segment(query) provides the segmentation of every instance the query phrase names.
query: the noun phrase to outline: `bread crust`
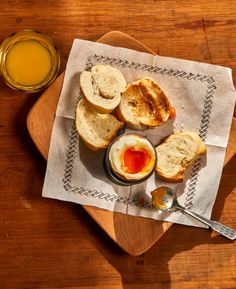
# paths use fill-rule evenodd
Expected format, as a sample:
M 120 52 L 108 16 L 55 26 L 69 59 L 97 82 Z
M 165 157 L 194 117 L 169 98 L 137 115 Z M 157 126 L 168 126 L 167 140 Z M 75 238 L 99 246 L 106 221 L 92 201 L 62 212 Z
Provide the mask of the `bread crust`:
M 122 114 L 122 113 L 119 106 L 117 106 L 115 110 L 115 115 L 119 121 L 120 121 L 125 123 L 126 121 L 123 115 Z
M 161 179 L 164 181 L 174 183 L 182 183 L 184 179 L 184 172 L 179 172 L 178 175 L 177 175 L 173 178 L 166 177 L 161 171 L 156 168 L 156 171 L 158 175 L 160 178 Z

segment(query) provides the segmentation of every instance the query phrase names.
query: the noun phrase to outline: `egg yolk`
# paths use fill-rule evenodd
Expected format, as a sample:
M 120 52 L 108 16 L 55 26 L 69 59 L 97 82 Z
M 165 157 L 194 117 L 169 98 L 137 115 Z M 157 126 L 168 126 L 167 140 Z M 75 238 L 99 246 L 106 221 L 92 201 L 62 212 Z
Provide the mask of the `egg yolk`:
M 151 191 L 153 206 L 156 208 L 161 209 L 165 209 L 166 207 L 164 200 L 163 196 L 164 197 L 167 193 L 167 189 L 165 187 L 161 187 L 159 188 L 158 188 L 152 192 Z
M 128 148 L 124 151 L 122 163 L 121 167 L 124 172 L 131 174 L 135 174 L 140 172 L 147 166 L 151 159 L 151 156 L 148 151 L 143 148 L 139 150 L 135 150 L 134 148 Z
M 174 119 L 176 115 L 176 111 L 175 107 L 172 106 L 170 112 L 169 119 Z

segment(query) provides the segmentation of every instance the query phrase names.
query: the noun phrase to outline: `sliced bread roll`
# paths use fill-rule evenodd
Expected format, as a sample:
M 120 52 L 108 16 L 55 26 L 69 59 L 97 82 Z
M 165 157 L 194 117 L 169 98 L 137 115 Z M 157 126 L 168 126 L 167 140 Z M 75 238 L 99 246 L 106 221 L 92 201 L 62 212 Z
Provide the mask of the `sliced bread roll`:
M 166 138 L 163 143 L 156 147 L 157 157 L 157 162 L 156 171 L 159 176 L 163 179 L 170 182 L 182 182 L 184 178 L 184 173 L 187 168 L 201 155 L 206 154 L 207 149 L 205 145 L 197 134 L 193 132 L 182 132 L 173 134 Z
M 118 132 L 125 124 L 116 119 L 113 115 L 107 114 L 100 114 L 95 111 L 88 105 L 86 101 L 83 98 L 79 100 L 76 111 L 76 128 L 80 136 L 86 144 L 88 148 L 95 151 L 101 149 L 107 148 L 112 141 L 116 136 Z
M 159 86 L 155 81 L 147 77 L 129 84 L 125 91 L 122 95 L 120 103 L 116 110 L 117 117 L 121 120 L 126 122 L 128 126 L 134 129 L 141 130 L 151 127 L 155 127 L 160 125 L 164 123 L 168 120 L 173 109 L 168 98 Z
M 89 103 L 97 112 L 102 113 L 109 113 L 113 111 L 118 105 L 121 97 L 121 93 L 125 90 L 126 86 L 126 82 L 124 77 L 122 73 L 117 69 L 113 67 L 106 65 L 96 65 L 92 67 L 91 72 L 86 71 L 82 72 L 80 78 L 80 82 L 81 88 L 85 98 Z

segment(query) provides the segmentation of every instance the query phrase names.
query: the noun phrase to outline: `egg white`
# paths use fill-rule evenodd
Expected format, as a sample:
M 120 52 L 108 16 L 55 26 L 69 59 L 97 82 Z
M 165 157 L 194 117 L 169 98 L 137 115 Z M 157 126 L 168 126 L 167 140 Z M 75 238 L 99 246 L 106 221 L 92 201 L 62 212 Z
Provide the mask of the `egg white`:
M 128 134 L 130 135 L 124 135 L 117 139 L 112 145 L 109 152 L 109 160 L 113 171 L 122 177 L 129 180 L 137 180 L 141 179 L 145 177 L 153 170 L 155 163 L 156 158 L 155 151 L 153 147 L 149 141 L 145 138 L 144 137 L 132 134 Z M 151 158 L 149 164 L 141 171 L 137 173 L 133 174 L 125 172 L 122 169 L 122 153 L 129 148 L 133 148 L 136 150 L 144 149 L 150 154 Z

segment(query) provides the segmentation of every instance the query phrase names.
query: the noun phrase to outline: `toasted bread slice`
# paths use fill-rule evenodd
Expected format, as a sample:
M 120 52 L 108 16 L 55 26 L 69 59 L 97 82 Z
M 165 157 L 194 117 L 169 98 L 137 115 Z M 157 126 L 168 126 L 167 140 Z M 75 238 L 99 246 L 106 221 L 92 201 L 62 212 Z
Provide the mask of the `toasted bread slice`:
M 125 90 L 126 86 L 126 82 L 124 77 L 122 73 L 117 69 L 108 65 L 96 65 L 92 67 L 91 72 L 85 71 L 81 73 L 80 79 L 80 83 L 83 94 L 86 99 L 92 107 L 95 110 L 100 113 L 109 113 L 113 111 L 118 105 L 121 97 L 121 93 Z
M 166 122 L 169 118 L 172 107 L 168 98 L 159 86 L 153 79 L 147 77 L 129 84 L 126 89 L 122 95 L 120 103 L 116 110 L 117 117 L 121 120 L 125 121 L 131 128 L 139 130 L 143 130 L 150 127 L 155 127 L 160 125 Z
M 97 150 L 107 148 L 112 141 L 116 136 L 118 132 L 125 124 L 116 119 L 113 115 L 107 114 L 100 114 L 93 110 L 87 103 L 84 98 L 79 100 L 76 111 L 76 128 L 80 136 L 88 147 L 92 150 L 96 151 Z
M 156 147 L 157 157 L 157 162 L 156 171 L 159 176 L 163 179 L 170 182 L 182 182 L 184 178 L 184 173 L 187 168 L 201 155 L 207 154 L 206 153 L 207 148 L 200 138 L 197 133 L 191 132 L 181 132 L 173 134 L 166 138 L 163 143 Z

